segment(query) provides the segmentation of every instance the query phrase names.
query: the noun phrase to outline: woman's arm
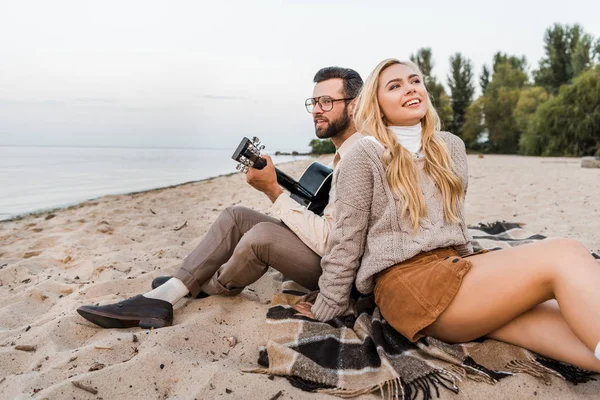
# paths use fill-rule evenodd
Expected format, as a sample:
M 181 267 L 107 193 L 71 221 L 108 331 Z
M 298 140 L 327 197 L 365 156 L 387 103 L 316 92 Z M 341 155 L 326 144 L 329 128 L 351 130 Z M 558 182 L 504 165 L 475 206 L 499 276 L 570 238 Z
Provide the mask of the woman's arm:
M 324 321 L 329 320 L 344 313 L 348 308 L 351 289 L 363 254 L 367 235 L 373 195 L 373 162 L 369 157 L 364 147 L 359 144 L 341 162 L 335 181 L 335 191 L 336 195 L 334 212 L 335 220 L 328 242 L 325 254 L 321 262 L 323 272 L 319 280 L 320 292 L 312 308 L 313 313 L 316 319 Z
M 458 176 L 462 180 L 464 187 L 464 196 L 465 198 L 460 206 L 462 208 L 462 212 L 464 215 L 464 202 L 466 198 L 468 183 L 468 162 L 465 145 L 462 139 L 457 136 L 453 135 L 451 137 L 450 156 L 454 165 L 454 169 Z M 470 243 L 471 236 L 469 232 L 463 215 L 463 221 L 460 222 L 463 230 L 463 233 L 467 241 L 464 245 L 454 246 L 460 256 L 466 256 L 473 253 L 473 248 L 471 242 Z
M 337 199 L 335 203 L 336 209 L 336 222 L 330 236 L 330 245 L 321 262 L 323 272 L 319 280 L 319 286 L 320 292 L 312 308 L 313 313 L 316 319 L 326 321 L 344 313 L 347 309 L 349 304 L 349 296 L 364 249 L 368 226 L 369 212 L 357 209 Z

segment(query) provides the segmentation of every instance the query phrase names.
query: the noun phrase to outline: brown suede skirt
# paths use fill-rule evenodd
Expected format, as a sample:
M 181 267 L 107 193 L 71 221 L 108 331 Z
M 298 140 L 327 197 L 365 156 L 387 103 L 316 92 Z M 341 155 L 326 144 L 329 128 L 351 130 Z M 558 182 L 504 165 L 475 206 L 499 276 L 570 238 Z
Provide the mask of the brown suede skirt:
M 413 343 L 424 336 L 419 332 L 434 322 L 438 317 L 449 305 L 457 293 L 463 278 L 471 267 L 471 261 L 459 256 L 454 248 L 442 248 L 427 252 L 423 252 L 410 259 L 386 269 L 375 276 L 375 301 L 385 319 L 391 326 Z

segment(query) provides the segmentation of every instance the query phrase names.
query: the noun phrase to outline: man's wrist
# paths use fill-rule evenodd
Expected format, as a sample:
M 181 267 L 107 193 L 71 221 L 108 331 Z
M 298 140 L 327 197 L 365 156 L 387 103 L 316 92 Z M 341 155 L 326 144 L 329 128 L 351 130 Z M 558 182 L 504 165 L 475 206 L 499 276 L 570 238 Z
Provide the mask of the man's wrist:
M 271 201 L 273 204 L 277 199 L 283 192 L 283 190 L 278 185 L 271 190 L 263 192 L 268 196 L 268 197 Z

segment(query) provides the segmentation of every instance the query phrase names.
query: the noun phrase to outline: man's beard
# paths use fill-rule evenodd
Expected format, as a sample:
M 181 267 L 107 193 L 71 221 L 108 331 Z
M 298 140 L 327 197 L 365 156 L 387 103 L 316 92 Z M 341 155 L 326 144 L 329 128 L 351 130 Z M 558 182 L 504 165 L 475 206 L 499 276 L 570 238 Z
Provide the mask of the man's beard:
M 324 130 L 315 127 L 315 133 L 318 138 L 323 139 L 334 137 L 342 133 L 347 129 L 350 124 L 350 116 L 349 118 L 347 107 L 345 107 L 344 111 L 341 117 L 334 121 L 329 120 L 327 128 Z

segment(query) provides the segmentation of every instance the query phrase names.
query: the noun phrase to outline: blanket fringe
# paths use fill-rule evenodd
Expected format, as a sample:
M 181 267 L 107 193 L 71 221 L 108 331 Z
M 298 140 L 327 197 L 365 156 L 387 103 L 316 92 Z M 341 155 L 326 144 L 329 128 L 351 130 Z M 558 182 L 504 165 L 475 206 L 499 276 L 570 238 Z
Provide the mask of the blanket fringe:
M 350 398 L 374 392 L 380 391 L 382 399 L 416 400 L 421 392 L 423 400 L 432 400 L 434 390 L 436 397 L 440 397 L 440 387 L 456 393 L 460 392 L 456 382 L 462 382 L 465 377 L 476 382 L 484 382 L 488 384 L 494 384 L 498 381 L 476 367 L 464 365 L 450 365 L 442 370 L 438 370 L 422 377 L 415 379 L 409 383 L 399 378 L 392 379 L 377 385 L 353 390 L 338 388 L 316 388 L 315 392 L 333 395 L 343 398 Z M 542 380 L 547 385 L 551 384 L 550 376 L 555 376 L 575 384 L 596 380 L 593 376 L 595 373 L 574 366 L 543 358 L 536 358 L 531 357 L 527 360 L 511 360 L 506 367 L 508 371 L 504 374 L 526 373 Z M 279 375 L 266 368 L 241 369 L 244 373 L 255 373 L 269 375 Z
M 425 400 L 432 400 L 439 397 L 443 388 L 456 394 L 460 391 L 456 382 L 462 382 L 465 377 L 476 382 L 483 382 L 494 385 L 498 381 L 477 368 L 466 365 L 451 365 L 445 368 L 407 382 L 400 378 L 395 378 L 379 384 L 364 388 L 354 389 L 312 387 L 310 391 L 326 394 L 334 395 L 341 398 L 350 398 L 379 391 L 382 399 L 389 400 L 397 399 L 408 400 L 414 400 L 418 398 Z M 518 361 L 510 362 L 509 369 L 513 372 L 525 372 L 543 379 L 546 383 L 548 373 L 552 373 L 560 377 L 559 373 L 546 367 L 534 360 L 528 361 Z M 265 368 L 256 368 L 252 369 L 242 369 L 242 372 L 272 375 L 279 375 Z
M 424 400 L 433 400 L 433 392 L 435 389 L 435 395 L 438 399 L 440 395 L 440 388 L 444 388 L 456 394 L 460 391 L 459 390 L 452 376 L 446 376 L 441 370 L 423 377 L 418 378 L 407 384 L 403 400 L 414 400 L 419 398 L 419 392 L 423 395 L 420 397 Z
M 537 362 L 545 367 L 555 371 L 559 374 L 566 380 L 576 385 L 579 383 L 584 383 L 593 380 L 597 380 L 592 376 L 596 374 L 595 372 L 586 370 L 578 367 L 560 362 L 556 360 L 549 359 L 544 357 L 537 357 L 536 360 Z
M 583 383 L 587 382 L 591 380 L 597 380 L 593 376 L 594 372 L 585 370 L 568 364 L 562 363 L 558 361 L 540 357 L 534 358 L 530 356 L 529 360 L 512 360 L 506 367 L 515 372 L 523 372 L 542 379 L 546 385 L 551 384 L 550 375 L 553 375 L 570 382 L 574 384 Z
M 551 385 L 550 375 L 553 375 L 563 379 L 565 378 L 556 371 L 544 366 L 535 360 L 531 359 L 529 360 L 513 360 L 508 363 L 506 368 L 510 371 L 516 373 L 526 373 L 535 377 L 543 380 L 546 385 Z
M 343 398 L 348 398 L 355 397 L 361 395 L 370 393 L 381 390 L 383 394 L 384 387 L 389 383 L 385 382 L 385 383 L 365 388 L 352 390 L 344 389 L 340 388 L 326 389 L 319 389 L 315 392 L 326 394 L 334 395 Z
M 456 381 L 462 382 L 463 379 L 467 378 L 467 374 L 466 370 L 462 367 L 458 365 L 454 364 L 444 368 L 445 372 L 449 375 L 453 377 Z
M 271 372 L 270 372 L 268 368 L 267 369 L 263 368 L 254 368 L 250 369 L 241 369 L 241 372 L 248 373 L 253 373 L 271 375 L 276 375 Z
M 416 400 L 421 392 L 423 400 L 433 400 L 434 391 L 436 397 L 439 398 L 442 388 L 457 394 L 460 391 L 455 381 L 462 381 L 461 377 L 466 375 L 463 369 L 454 368 L 452 372 L 445 369 L 435 371 L 427 375 L 417 378 L 410 382 L 406 382 L 400 378 L 394 378 L 380 384 L 364 388 L 358 389 L 328 388 L 312 388 L 314 392 L 332 395 L 342 398 L 350 398 L 379 391 L 382 398 L 392 400 L 396 399 L 407 400 Z M 242 369 L 242 372 L 277 375 L 267 369 L 261 368 L 253 369 Z M 288 378 L 288 376 L 282 376 Z
M 375 385 L 365 388 L 352 390 L 339 388 L 327 389 L 317 389 L 318 393 L 328 394 L 343 398 L 350 398 L 378 391 L 381 393 L 381 398 L 385 400 L 402 399 L 406 399 L 405 392 L 405 385 L 399 378 L 395 378 L 377 385 Z
M 426 375 L 415 379 L 408 383 L 400 378 L 391 379 L 381 384 L 375 385 L 367 388 L 352 390 L 338 388 L 328 389 L 318 389 L 316 392 L 333 395 L 343 398 L 348 398 L 370 393 L 380 391 L 382 399 L 387 400 L 399 399 L 404 400 L 415 400 L 422 394 L 420 398 L 424 400 L 434 400 L 434 395 L 439 398 L 442 388 L 449 390 L 456 394 L 460 392 L 455 381 L 456 377 L 444 370 L 438 370 Z
M 478 371 L 475 371 L 477 372 L 467 374 L 468 379 L 472 380 L 472 381 L 480 383 L 481 382 L 486 383 L 492 385 L 493 385 L 498 382 L 497 381 L 490 377 Z
M 493 385 L 497 383 L 500 379 L 513 374 L 511 372 L 495 371 L 488 369 L 482 365 L 474 361 L 471 357 L 467 357 L 460 366 L 465 369 L 468 378 L 474 381 L 479 382 L 484 382 Z

